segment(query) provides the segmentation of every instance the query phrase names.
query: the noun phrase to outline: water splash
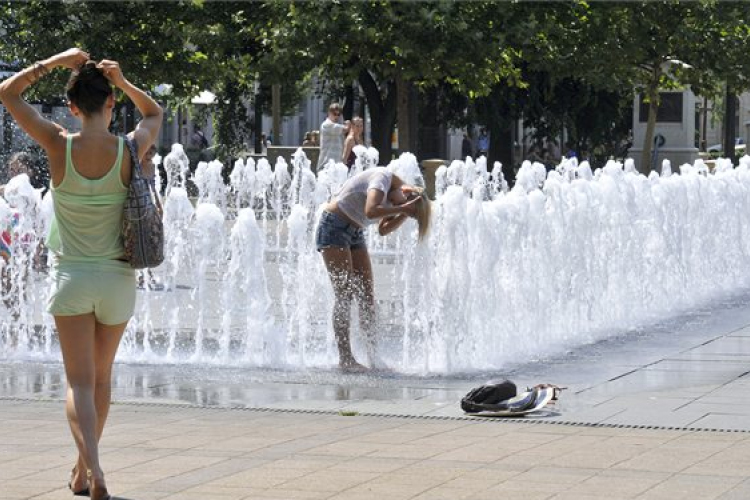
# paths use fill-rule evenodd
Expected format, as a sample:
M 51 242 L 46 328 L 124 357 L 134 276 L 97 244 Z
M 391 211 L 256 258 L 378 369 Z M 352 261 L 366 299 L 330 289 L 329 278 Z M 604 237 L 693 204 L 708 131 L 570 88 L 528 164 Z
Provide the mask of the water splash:
M 486 162 L 455 162 L 437 169 L 432 234 L 425 244 L 416 245 L 416 223 L 409 219 L 401 230 L 383 238 L 368 230 L 369 250 L 376 270 L 377 346 L 363 354 L 361 333 L 354 326 L 355 351 L 402 372 L 437 373 L 496 369 L 606 337 L 679 312 L 723 294 L 750 287 L 750 277 L 737 271 L 750 263 L 750 157 L 742 157 L 737 168 L 726 160 L 718 161 L 712 173 L 703 161 L 679 166 L 679 175 L 638 174 L 632 161 L 611 161 L 592 172 L 592 165 L 569 158 L 548 173 L 540 163 L 523 162 L 513 189 L 508 191 L 499 163 L 488 175 Z M 315 175 L 302 151 L 296 152 L 290 166 L 280 161 L 273 170 L 266 159 L 234 162 L 229 191 L 219 181 L 222 165 L 206 163 L 193 176 L 199 195 L 192 201 L 184 188 L 184 170 L 178 154 L 165 158 L 170 188 L 164 202 L 168 259 L 155 273 L 165 290 L 142 290 L 136 315 L 127 332 L 121 360 L 135 362 L 204 363 L 303 368 L 336 365 L 336 349 L 330 321 L 333 295 L 322 260 L 312 245 L 320 207 L 348 178 L 346 165 L 330 163 Z M 0 264 L 16 281 L 28 278 L 26 300 L 14 309 L 1 305 L 0 356 L 10 358 L 57 356 L 49 316 L 43 313 L 49 276 L 34 263 L 34 251 L 47 227 L 51 206 L 21 180 L 0 205 L 0 221 L 5 228 L 14 212 L 21 212 L 23 232 L 31 228 L 29 244 L 10 262 Z M 388 166 L 410 183 L 423 183 L 415 156 L 405 153 Z
M 189 172 L 189 160 L 181 144 L 173 144 L 170 152 L 164 159 L 164 166 L 167 177 L 167 193 L 174 187 L 185 188 Z

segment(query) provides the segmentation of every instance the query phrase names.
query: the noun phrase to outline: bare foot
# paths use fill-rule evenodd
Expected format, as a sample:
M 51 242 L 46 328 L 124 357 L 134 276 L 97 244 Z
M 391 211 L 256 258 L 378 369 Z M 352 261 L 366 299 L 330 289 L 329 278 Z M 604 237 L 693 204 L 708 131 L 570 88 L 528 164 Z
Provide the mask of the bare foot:
M 73 492 L 74 495 L 83 496 L 88 496 L 89 487 L 88 486 L 88 481 L 84 470 L 77 465 L 71 470 L 70 480 L 68 484 L 69 489 Z
M 90 496 L 91 500 L 109 500 L 112 498 L 108 493 L 104 478 L 102 474 L 99 478 L 95 478 L 89 470 Z
M 388 374 L 393 374 L 395 373 L 394 369 L 383 365 L 383 366 L 374 367 L 369 370 L 374 373 L 387 375 Z
M 365 373 L 369 371 L 367 367 L 359 363 L 352 359 L 347 361 L 341 361 L 339 366 L 342 371 L 346 373 Z

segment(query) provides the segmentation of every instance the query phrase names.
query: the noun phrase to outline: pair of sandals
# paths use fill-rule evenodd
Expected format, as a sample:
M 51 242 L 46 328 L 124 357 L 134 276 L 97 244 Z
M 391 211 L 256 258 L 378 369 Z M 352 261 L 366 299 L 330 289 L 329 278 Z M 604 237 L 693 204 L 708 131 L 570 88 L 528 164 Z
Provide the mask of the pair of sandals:
M 551 384 L 538 384 L 532 387 L 527 388 L 525 392 L 505 401 L 501 402 L 496 405 L 496 412 L 510 415 L 516 414 L 520 415 L 539 410 L 548 404 L 553 404 L 559 399 L 560 393 L 567 387 L 561 387 Z
M 73 494 L 73 496 L 88 497 L 92 497 L 90 487 L 87 486 L 86 488 L 77 491 L 73 489 L 72 483 L 73 479 L 76 474 L 76 469 L 74 468 L 71 472 L 71 477 L 68 483 L 68 488 Z M 96 500 L 114 500 L 109 494 L 105 488 L 102 494 L 97 497 L 96 496 Z M 87 470 L 88 483 L 91 484 L 91 472 Z
M 531 388 L 527 388 L 527 391 L 532 391 L 535 389 L 541 390 L 542 389 L 552 389 L 552 397 L 550 401 L 552 402 L 558 401 L 561 391 L 568 389 L 564 385 L 563 387 L 552 384 L 542 383 L 544 384 L 538 384 Z

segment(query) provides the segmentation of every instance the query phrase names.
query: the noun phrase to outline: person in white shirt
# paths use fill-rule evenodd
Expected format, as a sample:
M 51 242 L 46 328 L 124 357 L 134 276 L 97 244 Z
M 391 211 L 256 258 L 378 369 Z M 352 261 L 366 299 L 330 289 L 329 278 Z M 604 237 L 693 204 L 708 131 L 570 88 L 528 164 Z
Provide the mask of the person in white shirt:
M 333 313 L 333 325 L 339 353 L 339 366 L 345 372 L 361 372 L 368 369 L 356 361 L 351 349 L 349 324 L 352 300 L 358 301 L 360 326 L 369 347 L 374 345 L 374 333 L 372 329 L 375 317 L 375 308 L 372 266 L 365 242 L 364 226 L 377 223 L 379 234 L 384 236 L 396 230 L 411 216 L 417 220 L 419 242 L 423 240 L 429 229 L 431 210 L 430 202 L 422 188 L 406 185 L 400 178 L 384 167 L 374 167 L 349 178 L 321 214 L 316 235 L 316 248 L 322 254 L 334 289 L 335 301 Z
M 320 169 L 326 165 L 330 159 L 336 162 L 341 162 L 343 153 L 344 140 L 349 131 L 350 123 L 348 120 L 343 124 L 340 123 L 341 115 L 341 107 L 339 103 L 332 103 L 329 107 L 327 117 L 321 125 L 320 130 L 320 149 L 317 168 Z

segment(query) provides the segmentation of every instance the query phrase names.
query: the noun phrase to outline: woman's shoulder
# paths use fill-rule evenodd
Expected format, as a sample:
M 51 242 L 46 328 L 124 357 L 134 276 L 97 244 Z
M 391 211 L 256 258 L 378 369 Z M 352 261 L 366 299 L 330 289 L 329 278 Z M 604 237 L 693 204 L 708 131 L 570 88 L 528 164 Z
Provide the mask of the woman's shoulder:
M 57 133 L 53 142 L 45 146 L 45 150 L 51 158 L 57 157 L 62 158 L 66 151 L 68 138 L 76 136 L 77 134 L 72 133 L 60 125 L 57 124 Z
M 382 166 L 376 166 L 378 167 L 373 167 L 366 170 L 362 173 L 366 174 L 371 182 L 380 183 L 392 183 L 394 176 L 393 172 L 386 167 Z
M 79 138 L 86 139 L 90 139 L 94 140 L 98 142 L 102 140 L 111 140 L 113 141 L 127 138 L 134 139 L 129 135 L 115 134 L 108 131 L 104 134 L 91 134 L 85 135 L 80 131 L 74 132 L 66 129 L 62 129 L 61 133 L 63 137 L 67 139 L 69 137 L 74 139 Z
M 80 135 L 80 132 L 72 132 L 58 124 L 57 139 L 57 144 L 63 143 L 63 144 L 67 142 L 68 138 L 74 138 Z

